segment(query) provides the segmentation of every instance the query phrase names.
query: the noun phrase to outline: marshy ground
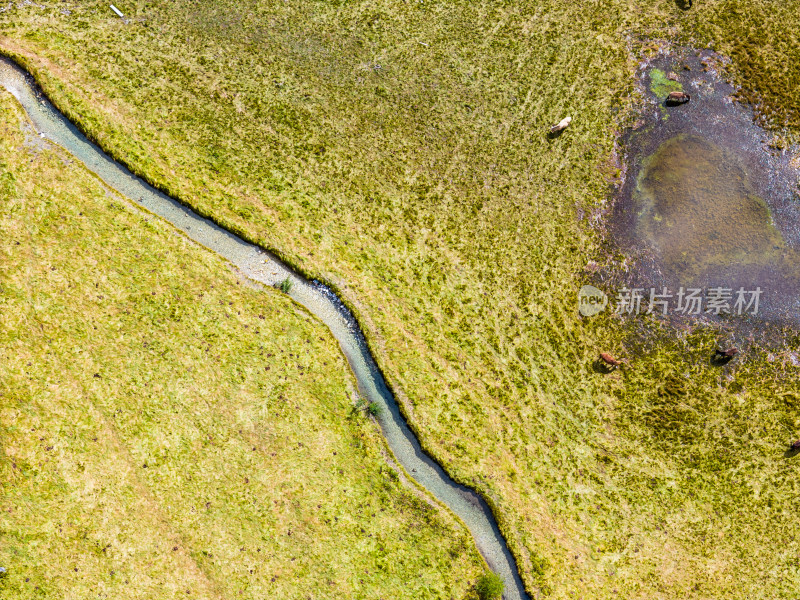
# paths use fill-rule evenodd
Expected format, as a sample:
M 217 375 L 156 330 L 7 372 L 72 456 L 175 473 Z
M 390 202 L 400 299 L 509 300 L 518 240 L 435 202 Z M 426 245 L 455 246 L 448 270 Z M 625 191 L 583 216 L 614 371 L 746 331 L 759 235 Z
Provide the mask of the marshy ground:
M 800 241 L 800 198 L 797 189 L 800 161 L 796 149 L 780 151 L 773 146 L 774 135 L 755 124 L 752 108 L 735 100 L 735 88 L 722 78 L 718 69 L 725 63 L 713 53 L 677 49 L 643 64 L 640 70 L 645 99 L 635 126 L 626 136 L 627 176 L 613 210 L 610 227 L 626 255 L 635 260 L 625 278 L 627 285 L 644 289 L 723 288 L 733 290 L 731 309 L 736 299 L 736 290 L 761 290 L 757 314 L 762 322 L 800 325 L 798 302 L 800 295 L 800 255 L 796 252 Z M 669 107 L 663 99 L 674 89 L 690 93 L 691 103 Z M 740 319 L 752 330 L 756 319 Z

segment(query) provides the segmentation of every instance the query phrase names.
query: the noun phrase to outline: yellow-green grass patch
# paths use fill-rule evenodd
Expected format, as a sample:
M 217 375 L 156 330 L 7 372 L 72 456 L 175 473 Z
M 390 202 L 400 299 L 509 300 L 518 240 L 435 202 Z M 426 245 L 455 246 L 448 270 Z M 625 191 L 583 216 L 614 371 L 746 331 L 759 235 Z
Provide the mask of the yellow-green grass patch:
M 782 456 L 786 441 L 799 432 L 791 399 L 798 377 L 789 352 L 770 361 L 754 348 L 741 367 L 716 370 L 707 363 L 715 341 L 710 331 L 680 338 L 664 334 L 655 345 L 624 351 L 628 330 L 608 317 L 580 320 L 575 293 L 590 277 L 582 270 L 590 260 L 603 260 L 601 244 L 590 225 L 598 222 L 620 165 L 614 160 L 616 130 L 629 115 L 637 57 L 660 48 L 659 38 L 731 43 L 740 19 L 703 21 L 712 11 L 723 16 L 726 2 L 699 2 L 688 14 L 671 1 L 536 2 L 298 2 L 132 3 L 121 8 L 132 20 L 127 26 L 102 3 L 49 3 L 2 13 L 3 47 L 23 58 L 58 105 L 107 149 L 164 189 L 338 287 L 365 327 L 374 352 L 424 444 L 459 480 L 475 485 L 493 501 L 528 588 L 561 597 L 630 598 L 795 597 L 798 592 L 796 523 L 784 500 L 795 494 L 794 463 Z M 636 368 L 602 377 L 591 368 L 600 350 L 629 356 Z M 758 47 L 771 66 L 780 63 L 788 48 L 783 41 Z M 569 114 L 574 122 L 559 138 L 548 139 L 547 128 Z M 788 33 L 797 22 L 782 9 L 770 25 Z M 779 71 L 764 70 L 764 80 L 748 80 L 763 91 Z M 748 73 L 740 60 L 734 67 L 741 78 Z
M 324 328 L 280 293 L 245 285 L 217 258 L 171 231 L 166 224 L 128 207 L 68 155 L 21 131 L 22 113 L 9 94 L 0 95 L 0 451 L 0 563 L 9 573 L 0 582 L 2 598 L 370 598 L 462 598 L 482 571 L 482 563 L 465 529 L 449 514 L 403 484 L 387 462 L 385 447 L 376 425 L 354 407 L 354 384 L 336 343 Z

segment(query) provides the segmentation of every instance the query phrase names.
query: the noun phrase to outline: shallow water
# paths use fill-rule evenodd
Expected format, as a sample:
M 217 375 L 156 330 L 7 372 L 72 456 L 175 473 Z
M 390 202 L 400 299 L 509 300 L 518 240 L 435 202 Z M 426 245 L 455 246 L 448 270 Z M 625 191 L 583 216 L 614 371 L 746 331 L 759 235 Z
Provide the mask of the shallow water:
M 682 134 L 666 140 L 644 164 L 637 182 L 635 193 L 637 218 L 636 225 L 639 238 L 648 242 L 660 256 L 666 268 L 687 285 L 701 284 L 716 272 L 728 271 L 732 287 L 742 278 L 730 272 L 740 266 L 753 265 L 766 267 L 780 262 L 787 245 L 773 223 L 767 204 L 751 190 L 746 173 L 735 157 L 701 136 Z
M 334 293 L 323 285 L 305 280 L 268 253 L 221 228 L 150 186 L 109 157 L 93 144 L 40 94 L 30 76 L 9 60 L 0 57 L 0 83 L 18 100 L 41 135 L 64 148 L 109 186 L 136 204 L 166 220 L 192 240 L 225 258 L 253 280 L 272 287 L 288 278 L 293 282 L 289 295 L 321 320 L 330 330 L 339 343 L 357 380 L 360 392 L 368 400 L 382 407 L 378 419 L 384 435 L 397 460 L 414 480 L 461 518 L 471 533 L 478 549 L 492 570 L 502 577 L 506 587 L 503 597 L 509 600 L 528 598 L 513 558 L 486 503 L 473 491 L 454 482 L 435 461 L 425 454 L 401 414 L 398 405 L 377 368 L 356 321 Z

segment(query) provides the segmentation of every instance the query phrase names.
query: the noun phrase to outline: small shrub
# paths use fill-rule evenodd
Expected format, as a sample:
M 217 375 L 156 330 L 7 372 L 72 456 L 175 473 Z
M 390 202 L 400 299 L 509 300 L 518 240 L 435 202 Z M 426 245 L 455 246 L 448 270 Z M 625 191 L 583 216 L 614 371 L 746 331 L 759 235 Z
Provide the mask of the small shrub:
M 496 574 L 492 572 L 487 572 L 478 579 L 477 586 L 477 591 L 478 595 L 481 600 L 500 600 L 504 587 L 503 580 Z
M 287 278 L 282 281 L 279 285 L 278 287 L 282 292 L 287 294 L 291 291 L 293 284 L 290 278 L 287 277 Z
M 382 409 L 381 405 L 373 401 L 369 401 L 364 398 L 359 398 L 354 407 L 354 412 L 363 411 L 367 414 L 374 416 L 379 415 Z

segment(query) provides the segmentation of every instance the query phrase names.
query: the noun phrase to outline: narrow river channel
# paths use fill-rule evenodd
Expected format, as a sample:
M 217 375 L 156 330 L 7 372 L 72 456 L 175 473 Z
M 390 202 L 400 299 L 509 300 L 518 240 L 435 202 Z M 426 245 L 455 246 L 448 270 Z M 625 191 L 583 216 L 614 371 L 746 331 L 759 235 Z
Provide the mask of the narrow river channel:
M 288 278 L 293 282 L 288 294 L 323 322 L 338 341 L 357 380 L 360 392 L 367 400 L 378 404 L 381 408 L 378 419 L 384 435 L 397 460 L 418 483 L 461 518 L 470 531 L 480 552 L 488 564 L 505 582 L 504 598 L 508 600 L 527 599 L 515 561 L 486 502 L 472 490 L 454 482 L 436 462 L 423 452 L 417 439 L 404 419 L 369 350 L 360 327 L 348 310 L 331 290 L 319 283 L 306 280 L 264 250 L 243 240 L 157 190 L 116 162 L 90 141 L 39 92 L 31 76 L 11 61 L 0 57 L 0 82 L 21 104 L 39 134 L 64 148 L 109 186 L 136 204 L 166 220 L 192 240 L 223 257 L 255 281 L 272 287 Z

